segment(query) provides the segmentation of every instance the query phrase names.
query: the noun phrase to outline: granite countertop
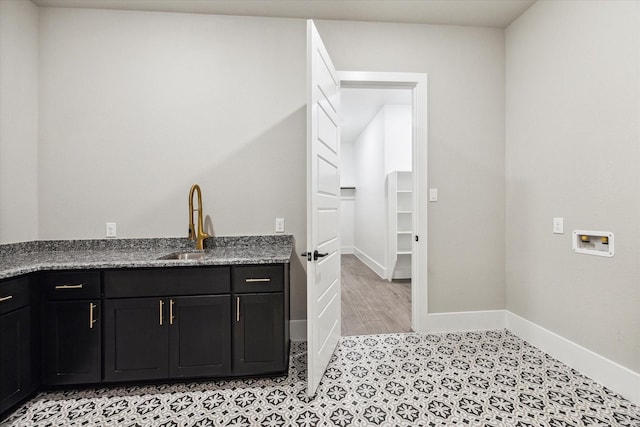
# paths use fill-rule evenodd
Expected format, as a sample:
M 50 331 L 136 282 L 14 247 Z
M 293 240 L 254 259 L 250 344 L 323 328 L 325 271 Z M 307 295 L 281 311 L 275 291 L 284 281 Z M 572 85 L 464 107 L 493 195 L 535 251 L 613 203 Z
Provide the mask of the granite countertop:
M 242 264 L 260 264 L 289 263 L 294 246 L 293 235 L 269 235 L 267 236 L 237 236 L 208 238 L 205 242 L 204 258 L 194 260 L 176 260 L 158 259 L 177 252 L 195 252 L 193 242 L 183 238 L 83 240 L 57 241 L 42 241 L 4 245 L 0 245 L 0 280 L 32 272 L 44 270 L 95 269 L 124 268 L 198 266 Z

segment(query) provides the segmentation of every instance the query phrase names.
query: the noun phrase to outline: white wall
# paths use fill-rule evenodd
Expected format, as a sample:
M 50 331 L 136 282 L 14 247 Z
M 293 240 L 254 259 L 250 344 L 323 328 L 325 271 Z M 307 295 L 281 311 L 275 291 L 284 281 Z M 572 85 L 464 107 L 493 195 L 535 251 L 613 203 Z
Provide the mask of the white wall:
M 385 173 L 387 174 L 393 171 L 411 171 L 413 167 L 412 164 L 412 105 L 390 105 L 388 104 L 384 106 L 385 110 Z
M 383 278 L 387 278 L 388 255 L 387 250 L 389 236 L 387 215 L 388 209 L 386 189 L 387 173 L 396 170 L 411 170 L 411 148 L 412 109 L 410 105 L 383 105 L 354 143 L 353 159 L 352 163 L 343 163 L 347 168 L 352 165 L 355 170 L 355 200 L 353 212 L 354 216 L 353 220 L 348 219 L 349 206 L 344 203 L 345 211 L 342 216 L 348 224 L 353 223 L 355 232 L 353 242 L 354 252 L 371 268 Z M 343 234 L 350 235 L 347 229 Z
M 337 21 L 317 21 L 316 25 L 338 70 L 349 71 L 419 72 L 428 74 L 428 116 L 421 119 L 427 120 L 429 144 L 428 186 L 439 188 L 440 201 L 429 205 L 428 228 L 429 278 L 428 307 L 429 313 L 501 309 L 505 306 L 504 253 L 504 32 L 500 29 L 449 26 Z
M 355 248 L 369 263 L 373 263 L 375 271 L 380 273 L 387 265 L 387 254 L 380 253 L 380 246 L 385 242 L 379 238 L 383 233 L 387 240 L 386 227 L 381 229 L 380 221 L 386 221 L 387 204 L 386 199 L 386 175 L 393 170 L 411 170 L 412 166 L 411 155 L 412 107 L 408 105 L 396 105 L 384 104 L 368 125 L 373 127 L 362 132 L 354 142 L 342 142 L 341 147 L 341 186 L 355 186 L 357 190 L 343 190 L 344 196 L 341 200 L 341 245 L 343 253 L 353 253 Z M 373 149 L 375 153 L 382 149 L 381 158 L 372 163 L 361 159 L 371 155 L 363 150 Z M 372 188 L 369 182 L 362 182 L 371 179 L 377 182 L 385 178 L 383 188 Z M 355 232 L 356 222 L 360 231 L 358 236 L 368 236 L 366 241 L 356 239 Z M 343 117 L 343 121 L 348 121 L 350 117 Z M 365 191 L 359 191 L 364 185 Z M 370 241 L 369 236 L 375 237 Z M 356 211 L 359 215 L 356 219 Z
M 38 236 L 38 156 L 37 152 L 38 136 L 37 120 L 38 106 L 38 9 L 31 1 L 17 0 L 0 0 L 0 91 L 1 95 L 0 100 L 0 244 L 36 240 Z
M 297 249 L 306 247 L 306 133 L 305 92 L 306 60 L 305 21 L 301 20 L 220 16 L 191 14 L 41 8 L 40 35 L 40 239 L 102 238 L 106 221 L 117 222 L 118 237 L 186 236 L 188 222 L 187 201 L 190 185 L 198 182 L 202 186 L 204 212 L 211 216 L 215 235 L 273 234 L 275 217 L 286 218 L 287 233 L 295 235 Z M 297 256 L 292 263 L 292 319 L 305 318 L 305 272 Z
M 354 246 L 354 238 L 355 190 L 349 189 L 341 190 L 340 211 L 340 222 L 341 232 L 340 236 L 341 252 L 344 254 L 352 254 Z M 355 174 L 354 143 L 341 142 L 340 152 L 341 170 L 341 187 L 355 187 L 356 179 Z
M 354 246 L 356 255 L 361 259 L 382 277 L 386 277 L 387 256 L 386 252 L 387 238 L 385 191 L 385 110 L 383 106 L 378 112 L 354 143 L 354 159 L 356 178 L 356 188 L 354 218 Z
M 211 215 L 216 235 L 270 233 L 276 216 L 287 218 L 287 231 L 295 236 L 297 249 L 306 247 L 305 164 L 305 21 L 292 19 L 248 18 L 167 13 L 40 8 L 39 82 L 40 86 L 39 236 L 18 236 L 17 240 L 104 237 L 104 221 L 118 222 L 118 237 L 186 236 L 188 186 L 197 181 L 203 186 L 205 212 Z M 339 70 L 428 72 L 429 76 L 429 183 L 440 188 L 441 202 L 429 208 L 429 312 L 477 310 L 504 308 L 504 176 L 504 40 L 502 30 L 465 27 L 321 21 L 317 25 Z M 292 267 L 292 319 L 305 318 L 304 268 L 296 257 Z M 467 241 L 484 241 L 484 252 L 468 245 Z M 12 229 L 23 227 L 21 217 L 8 226 Z M 8 179 L 19 180 L 23 173 L 14 170 Z
M 635 371 L 640 371 L 640 3 L 621 1 L 555 1 L 537 3 L 506 30 L 506 249 L 507 309 L 520 316 Z M 612 259 L 571 253 L 571 232 L 576 229 L 603 230 L 615 232 L 616 254 Z M 564 235 L 552 234 L 552 217 L 564 217 Z
M 341 174 L 340 178 L 342 187 L 351 187 L 355 186 L 356 182 L 355 157 L 355 148 L 353 142 L 341 142 L 340 150 L 341 160 Z

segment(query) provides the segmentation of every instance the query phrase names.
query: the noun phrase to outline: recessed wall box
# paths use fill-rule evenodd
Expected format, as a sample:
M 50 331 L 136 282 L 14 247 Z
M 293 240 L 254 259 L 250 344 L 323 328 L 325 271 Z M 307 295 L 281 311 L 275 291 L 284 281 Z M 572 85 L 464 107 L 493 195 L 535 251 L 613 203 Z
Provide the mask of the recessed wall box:
M 614 235 L 612 232 L 602 231 L 574 230 L 573 233 L 573 249 L 575 253 L 579 253 L 593 255 L 609 257 L 614 256 Z

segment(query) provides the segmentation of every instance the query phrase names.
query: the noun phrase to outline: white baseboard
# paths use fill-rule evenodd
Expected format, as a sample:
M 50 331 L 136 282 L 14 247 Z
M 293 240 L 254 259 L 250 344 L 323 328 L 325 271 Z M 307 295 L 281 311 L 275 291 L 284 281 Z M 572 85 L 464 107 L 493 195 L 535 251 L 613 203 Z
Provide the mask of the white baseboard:
M 290 326 L 290 339 L 293 341 L 306 341 L 307 337 L 307 320 L 292 320 L 289 322 Z
M 354 255 L 368 267 L 383 279 L 387 279 L 387 269 L 365 254 L 357 248 L 353 247 Z
M 628 399 L 636 405 L 640 405 L 640 374 L 622 366 L 551 331 L 544 328 L 511 312 L 506 311 L 506 329 L 562 362 Z
M 341 247 L 341 254 L 354 254 L 354 249 L 352 246 L 349 246 L 345 247 Z
M 464 331 L 476 330 L 499 329 L 505 328 L 505 310 L 490 310 L 488 311 L 458 312 L 428 314 L 422 324 L 426 333 L 441 332 Z

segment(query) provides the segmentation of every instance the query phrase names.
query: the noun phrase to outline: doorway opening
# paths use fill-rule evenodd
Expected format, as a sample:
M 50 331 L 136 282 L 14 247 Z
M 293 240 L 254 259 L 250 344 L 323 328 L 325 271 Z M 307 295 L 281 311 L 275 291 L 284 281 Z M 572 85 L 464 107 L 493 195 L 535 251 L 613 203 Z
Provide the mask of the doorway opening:
M 341 331 L 343 336 L 411 332 L 411 274 L 413 219 L 412 204 L 413 195 L 412 163 L 412 91 L 409 87 L 342 87 L 341 92 L 341 187 L 340 210 L 341 240 Z
M 414 73 L 355 72 L 338 72 L 341 82 L 341 186 L 340 215 L 342 272 L 341 313 L 342 335 L 354 335 L 422 331 L 427 311 L 426 194 L 427 161 L 426 102 L 426 75 Z

